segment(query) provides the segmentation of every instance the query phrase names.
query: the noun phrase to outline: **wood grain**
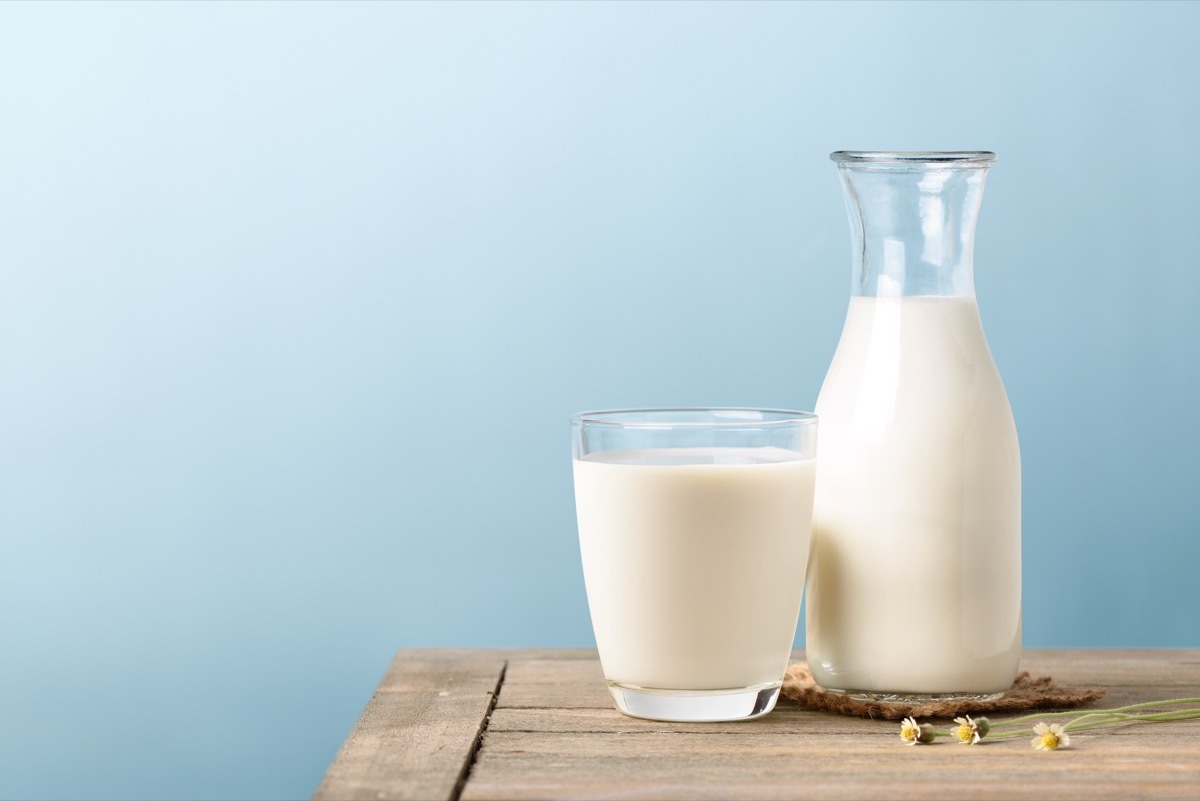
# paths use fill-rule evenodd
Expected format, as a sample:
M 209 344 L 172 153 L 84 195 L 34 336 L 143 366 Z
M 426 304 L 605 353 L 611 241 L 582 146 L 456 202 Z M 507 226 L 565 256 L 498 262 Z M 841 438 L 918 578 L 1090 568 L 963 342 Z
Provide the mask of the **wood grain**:
M 424 801 L 455 798 L 508 661 L 501 655 L 481 651 L 439 652 L 407 651 L 398 655 L 315 793 L 315 799 L 410 799 Z
M 594 650 L 479 650 L 401 651 L 317 793 L 318 798 L 578 799 L 878 799 L 952 797 L 966 799 L 1016 798 L 1177 799 L 1200 801 L 1200 721 L 1128 726 L 1075 733 L 1070 750 L 1048 753 L 1034 751 L 1026 738 L 964 747 L 947 742 L 912 748 L 900 742 L 898 724 L 810 712 L 782 699 L 774 713 L 754 722 L 681 724 L 631 719 L 613 709 Z M 1200 650 L 1029 650 L 1021 668 L 1066 684 L 1107 687 L 1104 707 L 1172 697 L 1200 696 Z

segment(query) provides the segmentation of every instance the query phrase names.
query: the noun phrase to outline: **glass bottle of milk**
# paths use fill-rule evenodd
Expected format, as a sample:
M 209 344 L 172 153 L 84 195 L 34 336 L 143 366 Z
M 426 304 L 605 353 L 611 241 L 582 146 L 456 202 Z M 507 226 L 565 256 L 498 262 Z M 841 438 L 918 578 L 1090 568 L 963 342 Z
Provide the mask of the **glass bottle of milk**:
M 820 686 L 882 701 L 996 697 L 1010 687 L 1017 671 L 1021 638 L 1020 538 L 1020 463 L 1017 437 L 1010 406 L 983 332 L 973 285 L 973 236 L 987 171 L 996 155 L 986 152 L 905 153 L 835 152 L 853 235 L 853 284 L 844 330 L 815 407 L 821 426 L 812 547 L 807 579 L 807 660 Z

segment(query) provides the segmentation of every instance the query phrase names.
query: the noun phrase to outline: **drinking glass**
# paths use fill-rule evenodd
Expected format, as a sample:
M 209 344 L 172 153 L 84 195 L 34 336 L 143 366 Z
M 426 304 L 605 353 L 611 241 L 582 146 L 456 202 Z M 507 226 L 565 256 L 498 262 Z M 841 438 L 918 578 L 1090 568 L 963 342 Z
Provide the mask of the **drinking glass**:
M 810 540 L 814 490 L 817 420 L 811 413 L 772 409 L 716 408 L 623 410 L 581 413 L 572 418 L 574 483 L 580 545 L 589 608 L 604 675 L 617 709 L 630 716 L 671 721 L 716 721 L 754 718 L 773 710 L 789 658 L 799 614 Z

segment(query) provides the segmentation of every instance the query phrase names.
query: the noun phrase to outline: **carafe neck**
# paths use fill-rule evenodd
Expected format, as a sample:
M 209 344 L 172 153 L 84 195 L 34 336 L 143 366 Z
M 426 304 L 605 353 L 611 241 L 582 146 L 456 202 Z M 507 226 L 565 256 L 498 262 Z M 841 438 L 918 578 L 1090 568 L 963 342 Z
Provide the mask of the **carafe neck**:
M 988 152 L 899 153 L 838 151 L 830 156 L 838 165 L 850 221 L 853 253 L 852 295 L 881 297 L 922 296 L 974 296 L 973 249 L 975 229 L 987 172 L 996 155 Z

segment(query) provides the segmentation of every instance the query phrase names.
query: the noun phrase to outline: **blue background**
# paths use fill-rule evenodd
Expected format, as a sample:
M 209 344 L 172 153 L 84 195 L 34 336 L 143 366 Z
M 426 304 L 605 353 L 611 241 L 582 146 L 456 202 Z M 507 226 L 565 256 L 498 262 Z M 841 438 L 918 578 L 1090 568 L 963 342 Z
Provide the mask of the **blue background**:
M 1076 3 L 927 4 L 0 4 L 0 787 L 0 796 L 34 798 L 272 798 L 310 795 L 397 648 L 417 646 L 563 646 L 592 644 L 575 538 L 566 417 L 585 408 L 680 404 L 812 407 L 839 334 L 849 290 L 849 237 L 832 149 L 993 149 L 1001 155 L 988 183 L 976 244 L 977 286 L 986 327 L 1022 434 L 1025 486 L 1025 634 L 1027 646 L 1200 646 L 1198 453 L 1200 449 L 1196 130 L 1200 129 L 1200 4 Z

